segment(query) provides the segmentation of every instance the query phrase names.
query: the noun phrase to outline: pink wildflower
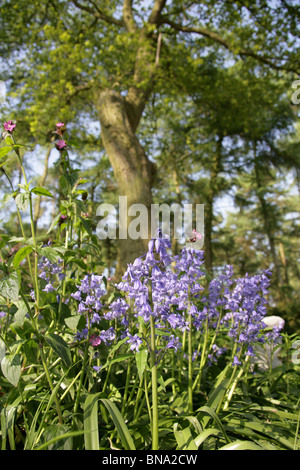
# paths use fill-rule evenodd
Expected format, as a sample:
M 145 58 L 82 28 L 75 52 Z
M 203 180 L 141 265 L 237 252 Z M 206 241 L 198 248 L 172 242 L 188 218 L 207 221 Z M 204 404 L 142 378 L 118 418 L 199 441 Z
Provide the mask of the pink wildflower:
M 66 140 L 58 140 L 55 144 L 57 149 L 60 150 L 64 149 L 67 145 L 65 141 Z
M 3 124 L 6 131 L 10 132 L 14 132 L 13 131 L 16 126 L 16 123 L 11 120 L 9 121 L 8 121 Z
M 64 127 L 64 123 L 60 122 L 59 121 L 56 125 L 57 129 L 58 127 L 59 129 Z
M 202 237 L 201 233 L 196 232 L 195 228 L 194 230 L 193 228 L 193 234 L 191 238 L 190 237 L 190 242 L 194 242 L 192 243 L 196 242 L 197 238 L 199 239 L 203 238 Z
M 202 236 L 201 233 L 197 233 L 195 229 L 193 229 L 193 233 L 195 233 L 196 238 L 201 239 Z
M 101 341 L 100 337 L 94 335 L 90 337 L 90 342 L 93 347 L 96 347 L 100 345 Z

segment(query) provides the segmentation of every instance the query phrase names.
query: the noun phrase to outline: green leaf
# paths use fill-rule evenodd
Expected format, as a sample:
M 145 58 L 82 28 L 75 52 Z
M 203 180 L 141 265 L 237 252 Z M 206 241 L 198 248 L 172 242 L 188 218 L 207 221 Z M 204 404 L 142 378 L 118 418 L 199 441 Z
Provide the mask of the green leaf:
M 28 340 L 27 340 L 24 346 L 24 352 L 27 359 L 29 361 L 34 364 L 35 363 L 36 363 L 38 356 L 38 347 L 37 343 L 34 339 L 30 339 Z
M 61 214 L 58 214 L 53 220 L 50 225 L 49 230 L 48 228 L 47 234 L 49 234 L 57 224 L 61 216 Z
M 21 375 L 21 363 L 20 356 L 18 355 L 7 355 L 2 359 L 1 364 L 1 368 L 4 376 L 12 385 L 17 386 L 18 383 Z
M 36 187 L 32 189 L 31 188 L 31 192 L 37 195 L 46 196 L 53 198 L 55 197 L 46 189 L 42 187 Z
M 12 136 L 7 132 L 5 134 L 5 142 L 10 145 L 13 150 L 14 142 Z
M 18 208 L 20 210 L 23 212 L 26 211 L 27 208 L 29 203 L 29 193 L 25 192 L 21 193 L 18 193 L 16 197 L 15 196 L 15 201 Z
M 265 448 L 256 444 L 251 441 L 247 441 L 237 440 L 218 449 L 221 450 L 265 450 Z
M 109 414 L 113 420 L 118 433 L 125 450 L 136 450 L 133 440 L 131 436 L 123 418 L 116 406 L 111 400 L 107 399 L 101 399 L 102 402 L 108 410 Z
M 14 258 L 13 263 L 14 268 L 17 269 L 24 258 L 28 255 L 33 251 L 33 247 L 29 246 L 26 246 L 19 249 Z
M 160 385 L 159 390 L 158 388 L 159 392 L 162 388 L 165 393 L 166 393 L 166 385 L 163 377 L 161 373 L 158 370 L 158 376 L 157 380 Z
M 132 353 L 129 353 L 125 354 L 121 354 L 119 355 L 115 358 L 107 361 L 101 368 L 102 371 L 111 365 L 115 363 L 121 362 L 127 359 L 132 358 L 134 354 Z
M 53 249 L 53 248 L 46 246 L 44 247 L 42 247 L 40 251 L 42 256 L 45 256 L 50 262 L 55 263 L 57 262 L 59 257 L 60 257 L 56 250 Z
M 10 328 L 13 333 L 17 335 L 21 338 L 27 339 L 30 335 L 31 336 L 34 331 L 30 322 L 25 318 L 23 323 L 21 327 L 20 325 L 20 321 L 19 324 L 17 321 L 13 323 L 10 324 Z
M 224 427 L 219 417 L 214 410 L 208 406 L 203 406 L 196 411 L 202 413 L 200 414 L 208 415 L 215 420 L 219 427 L 227 443 L 231 442 L 227 435 Z
M 46 428 L 43 436 L 48 450 L 72 450 L 72 443 L 73 441 L 72 436 L 67 425 L 57 424 L 52 424 Z
M 10 152 L 14 149 L 11 147 L 4 147 L 0 149 L 0 159 L 4 157 Z
M 147 363 L 147 359 L 148 353 L 147 349 L 143 349 L 136 353 L 136 363 L 140 380 L 141 380 L 144 371 Z
M 0 363 L 5 356 L 6 352 L 6 347 L 4 341 L 0 339 Z
M 218 429 L 214 428 L 209 428 L 207 429 L 206 429 L 197 436 L 194 440 L 198 448 L 208 437 L 212 436 L 215 436 L 221 433 L 222 432 Z
M 99 441 L 98 418 L 98 404 L 99 394 L 91 394 L 93 395 L 88 395 L 85 401 L 83 410 L 84 410 L 83 418 L 84 420 L 84 427 L 85 435 L 84 433 L 85 450 L 99 450 Z
M 59 434 L 55 437 L 52 438 L 45 443 L 39 446 L 34 448 L 33 450 L 43 450 L 48 449 L 51 444 L 51 446 L 61 440 L 67 441 L 67 440 L 71 441 L 73 437 L 80 436 L 85 432 L 81 430 L 78 431 L 71 431 L 63 434 Z M 64 447 L 60 446 L 59 447 L 59 448 L 56 447 L 52 449 L 57 450 L 74 450 L 69 448 L 69 443 L 63 444 L 65 446 Z M 63 425 L 62 424 L 63 428 L 67 426 Z M 67 444 L 68 448 L 68 449 L 65 447 Z M 62 425 L 58 425 L 56 426 L 60 426 Z
M 10 450 L 14 450 L 16 449 L 15 440 L 15 432 L 14 428 L 15 424 L 15 419 L 17 412 L 17 406 L 7 406 L 1 410 L 1 430 L 2 450 L 4 450 L 4 446 L 6 441 L 7 435 L 9 438 Z
M 77 264 L 81 269 L 86 270 L 87 270 L 87 266 L 82 259 L 76 258 L 70 258 L 66 261 L 69 263 L 71 262 Z
M 7 158 L 3 158 L 3 159 L 0 163 L 0 168 L 3 167 L 4 167 L 9 160 L 9 157 L 5 157 Z M 3 198 L 4 199 L 6 195 L 4 195 Z
M 15 302 L 17 309 L 16 313 L 14 315 L 16 322 L 20 327 L 23 327 L 26 316 L 28 312 L 27 307 L 24 301 L 17 301 L 19 302 Z
M 175 423 L 173 427 L 175 437 L 178 445 L 178 449 L 181 450 L 198 450 L 198 448 L 193 438 L 190 428 L 188 427 L 182 430 L 178 430 L 178 423 Z
M 65 318 L 64 321 L 69 328 L 74 331 L 77 331 L 79 322 L 82 317 L 82 315 L 78 314 L 80 315 L 74 315 L 70 317 Z
M 14 301 L 18 300 L 19 291 L 20 287 L 20 280 L 19 275 L 17 271 L 13 271 L 9 276 L 5 276 L 0 282 L 0 292 L 3 297 L 6 297 Z
M 81 220 L 82 224 L 87 232 L 88 232 L 89 235 L 92 235 L 92 229 L 89 222 L 87 220 L 82 217 L 78 215 L 78 218 Z
M 63 339 L 63 338 L 56 334 L 50 333 L 49 333 L 45 336 L 45 340 L 48 344 L 63 361 L 67 367 L 70 367 L 72 363 L 71 355 L 70 350 L 67 344 Z
M 228 425 L 232 426 L 236 429 L 240 428 L 239 431 L 242 434 L 244 430 L 258 433 L 267 437 L 270 442 L 275 441 L 277 446 L 279 445 L 290 450 L 294 450 L 294 437 L 287 439 L 283 430 L 282 423 L 278 426 L 276 422 L 270 423 L 263 422 L 257 419 L 252 419 L 250 420 L 242 418 L 239 419 L 230 417 L 228 420 Z

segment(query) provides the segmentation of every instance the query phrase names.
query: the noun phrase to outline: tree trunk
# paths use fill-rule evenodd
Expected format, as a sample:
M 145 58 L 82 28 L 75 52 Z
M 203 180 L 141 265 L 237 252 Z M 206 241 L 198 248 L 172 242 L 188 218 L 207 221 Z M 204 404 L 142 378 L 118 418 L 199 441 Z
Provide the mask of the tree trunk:
M 280 268 L 280 264 L 278 258 L 276 250 L 274 229 L 273 228 L 273 224 L 265 197 L 261 176 L 261 172 L 260 163 L 257 157 L 256 152 L 256 143 L 254 146 L 254 166 L 256 179 L 257 193 L 258 198 L 261 206 L 261 210 L 263 219 L 264 229 L 269 242 L 269 245 L 272 259 L 274 264 L 275 276 L 275 282 L 279 288 L 282 284 L 282 280 Z
M 206 203 L 204 231 L 204 242 L 205 264 L 206 270 L 211 273 L 213 272 L 213 260 L 212 239 L 213 225 L 214 205 L 214 201 L 219 189 L 217 179 L 220 169 L 222 157 L 222 143 L 224 137 L 220 136 L 217 142 L 216 147 L 216 151 L 213 157 L 212 165 L 210 173 L 209 189 Z
M 152 201 L 152 196 L 151 192 L 154 173 L 154 166 L 148 159 L 143 148 L 135 134 L 136 122 L 132 113 L 132 109 L 121 95 L 114 91 L 109 89 L 105 89 L 100 92 L 97 98 L 97 107 L 101 128 L 101 133 L 103 144 L 113 169 L 118 186 L 119 196 L 127 196 L 127 202 L 128 208 L 133 204 L 137 203 L 142 204 L 147 208 L 149 217 L 148 222 L 148 228 L 150 231 L 150 212 Z M 117 239 L 118 246 L 117 277 L 120 277 L 126 269 L 128 263 L 132 263 L 136 257 L 141 256 L 146 250 L 148 240 L 139 239 L 131 240 L 127 236 L 127 239 Z M 127 226 L 131 220 L 127 215 Z
M 132 2 L 124 0 L 123 9 L 123 21 L 129 33 L 138 35 L 139 45 L 136 52 L 134 70 L 126 98 L 112 89 L 101 89 L 96 96 L 96 103 L 101 129 L 102 142 L 112 166 L 118 187 L 120 196 L 127 196 L 127 203 L 129 208 L 132 204 L 142 204 L 148 209 L 148 234 L 151 228 L 150 221 L 152 198 L 152 185 L 155 172 L 155 165 L 149 161 L 136 135 L 136 131 L 146 105 L 153 90 L 156 73 L 158 68 L 161 43 L 161 35 L 156 36 L 153 32 L 153 26 L 158 20 L 165 5 L 165 0 L 160 0 L 155 2 L 152 12 L 147 23 L 139 30 L 134 21 L 132 10 Z M 123 275 L 128 263 L 132 263 L 136 257 L 141 256 L 146 249 L 149 240 L 139 238 L 134 240 L 118 238 L 117 276 Z

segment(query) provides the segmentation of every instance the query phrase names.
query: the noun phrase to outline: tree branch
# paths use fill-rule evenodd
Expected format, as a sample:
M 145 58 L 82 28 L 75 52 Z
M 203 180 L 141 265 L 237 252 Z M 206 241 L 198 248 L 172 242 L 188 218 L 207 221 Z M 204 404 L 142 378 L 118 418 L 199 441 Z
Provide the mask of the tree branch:
M 70 104 L 73 98 L 79 94 L 84 91 L 90 90 L 93 86 L 94 82 L 93 78 L 91 81 L 87 83 L 83 83 L 76 86 L 74 91 L 66 96 L 66 104 Z
M 133 17 L 132 10 L 132 6 L 133 0 L 124 0 L 123 7 L 123 21 L 128 32 L 133 32 L 137 31 L 137 27 Z
M 120 20 L 111 16 L 107 15 L 101 11 L 97 5 L 94 1 L 90 1 L 94 7 L 94 9 L 81 3 L 77 0 L 68 0 L 71 1 L 78 8 L 89 13 L 95 17 L 108 23 L 120 26 L 124 26 L 123 20 Z
M 166 0 L 155 0 L 153 8 L 148 20 L 148 23 L 151 24 L 157 24 L 161 15 L 161 13 L 166 4 Z
M 216 33 L 205 28 L 201 28 L 185 26 L 177 23 L 169 19 L 164 16 L 160 18 L 160 24 L 166 24 L 172 27 L 174 30 L 182 32 L 198 34 L 203 36 L 221 45 L 229 51 L 233 52 L 230 44 L 223 38 Z M 243 56 L 251 57 L 267 65 L 276 70 L 279 70 L 291 72 L 298 74 L 300 73 L 300 70 L 290 66 L 286 65 L 280 65 L 276 63 L 270 58 L 264 55 L 257 54 L 249 49 L 240 49 L 237 53 L 238 55 Z

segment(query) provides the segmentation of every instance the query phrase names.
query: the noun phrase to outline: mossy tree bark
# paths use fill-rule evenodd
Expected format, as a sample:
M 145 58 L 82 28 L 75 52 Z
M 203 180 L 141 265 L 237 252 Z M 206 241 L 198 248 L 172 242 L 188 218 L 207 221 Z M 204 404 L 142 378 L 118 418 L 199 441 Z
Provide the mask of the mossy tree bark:
M 137 130 L 146 105 L 154 88 L 156 73 L 158 69 L 160 49 L 160 35 L 155 35 L 153 27 L 156 23 L 165 4 L 165 0 L 156 0 L 151 15 L 143 28 L 139 29 L 133 19 L 131 1 L 124 1 L 123 8 L 123 20 L 128 33 L 135 35 L 139 38 L 133 75 L 126 97 L 122 96 L 119 92 L 108 88 L 99 90 L 96 96 L 97 109 L 101 128 L 101 135 L 103 144 L 113 169 L 118 186 L 120 196 L 127 196 L 127 203 L 128 207 L 134 204 L 142 204 L 147 208 L 148 216 L 148 232 L 150 236 L 151 224 L 152 186 L 155 173 L 155 166 L 148 158 L 143 147 L 137 138 Z M 120 277 L 126 268 L 128 263 L 132 263 L 134 259 L 144 253 L 147 247 L 148 239 L 139 238 L 135 240 L 127 239 L 118 239 L 117 277 Z M 127 216 L 129 226 L 130 220 Z
M 133 204 L 143 204 L 147 209 L 149 217 L 148 222 L 148 229 L 150 229 L 150 218 L 152 198 L 151 190 L 155 169 L 154 165 L 148 159 L 145 152 L 134 131 L 135 131 L 132 121 L 136 122 L 135 118 L 132 114 L 132 109 L 128 104 L 125 98 L 113 90 L 107 89 L 99 92 L 97 103 L 97 108 L 101 127 L 101 131 L 103 143 L 113 169 L 118 186 L 120 196 L 126 196 L 128 209 Z M 118 239 L 118 253 L 117 276 L 122 275 L 128 263 L 133 262 L 135 258 L 145 252 L 148 240 L 139 238 L 135 240 L 128 239 Z M 127 214 L 127 227 L 131 221 Z

